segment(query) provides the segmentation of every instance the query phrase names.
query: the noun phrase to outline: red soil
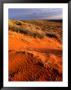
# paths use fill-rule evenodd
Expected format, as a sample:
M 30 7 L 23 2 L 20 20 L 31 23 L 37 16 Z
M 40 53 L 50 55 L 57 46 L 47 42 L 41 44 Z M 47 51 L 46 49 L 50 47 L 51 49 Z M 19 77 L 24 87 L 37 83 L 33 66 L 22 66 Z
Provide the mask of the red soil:
M 9 31 L 9 80 L 16 81 L 58 81 L 62 80 L 62 45 L 57 40 L 49 38 L 38 39 L 38 38 L 36 39 L 31 36 L 24 35 L 11 31 Z M 61 53 L 58 53 L 59 52 Z

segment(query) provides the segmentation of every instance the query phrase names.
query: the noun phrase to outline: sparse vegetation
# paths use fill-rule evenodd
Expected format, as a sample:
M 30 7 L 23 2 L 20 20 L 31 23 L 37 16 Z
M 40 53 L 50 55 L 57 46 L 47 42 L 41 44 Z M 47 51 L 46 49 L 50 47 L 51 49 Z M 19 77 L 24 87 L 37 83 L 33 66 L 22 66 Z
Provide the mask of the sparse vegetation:
M 17 26 L 13 26 L 9 25 L 9 30 L 10 30 L 24 34 L 30 35 L 34 37 L 35 38 L 40 38 L 40 39 L 44 37 L 44 35 L 40 33 L 40 34 L 37 32 L 32 32 L 32 29 L 30 32 L 30 30 L 26 28 L 22 28 Z
M 18 21 L 16 21 L 16 25 L 22 25 L 22 23 Z
M 13 21 L 13 23 L 12 23 L 12 21 L 9 21 L 9 30 L 12 30 L 24 34 L 33 36 L 34 38 L 40 38 L 41 39 L 41 38 L 44 38 L 46 36 L 51 38 L 55 38 L 61 41 L 60 42 L 62 42 L 62 31 L 57 29 L 61 29 L 62 27 L 60 23 L 58 25 L 56 22 L 47 21 L 45 20 L 45 21 L 40 21 L 41 20 L 37 21 L 37 20 L 32 20 L 32 21 L 31 20 L 26 21 L 24 20 L 24 21 Z M 26 27 L 21 27 L 21 25 L 26 25 Z M 34 25 L 35 28 L 32 27 Z M 27 28 L 28 26 L 29 28 Z M 28 23 L 30 23 L 28 24 Z M 14 24 L 13 23 L 14 23 Z

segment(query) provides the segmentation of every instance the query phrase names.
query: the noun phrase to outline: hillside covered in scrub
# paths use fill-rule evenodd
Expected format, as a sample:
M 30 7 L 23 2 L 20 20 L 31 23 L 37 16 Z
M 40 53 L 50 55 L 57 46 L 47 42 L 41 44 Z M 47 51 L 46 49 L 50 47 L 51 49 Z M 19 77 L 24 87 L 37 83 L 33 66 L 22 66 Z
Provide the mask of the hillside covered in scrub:
M 8 38 L 9 50 L 8 48 L 9 56 L 9 80 L 12 81 L 61 81 L 62 79 L 62 22 L 57 21 L 41 20 L 14 20 L 10 19 L 8 22 L 9 29 L 8 32 Z

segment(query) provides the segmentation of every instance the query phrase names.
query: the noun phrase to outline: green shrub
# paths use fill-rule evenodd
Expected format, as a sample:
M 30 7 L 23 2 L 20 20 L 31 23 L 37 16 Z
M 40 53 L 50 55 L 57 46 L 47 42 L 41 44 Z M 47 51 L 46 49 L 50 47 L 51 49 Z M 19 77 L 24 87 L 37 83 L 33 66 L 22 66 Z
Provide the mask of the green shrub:
M 22 25 L 22 23 L 18 21 L 16 21 L 16 25 Z

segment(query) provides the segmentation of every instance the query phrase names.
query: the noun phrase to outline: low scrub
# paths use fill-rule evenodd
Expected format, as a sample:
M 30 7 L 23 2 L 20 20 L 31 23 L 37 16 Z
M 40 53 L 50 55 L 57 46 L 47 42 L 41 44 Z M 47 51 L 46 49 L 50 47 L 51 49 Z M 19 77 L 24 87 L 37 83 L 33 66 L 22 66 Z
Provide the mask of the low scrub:
M 13 26 L 9 25 L 9 30 L 10 30 L 20 33 L 30 35 L 34 37 L 35 38 L 40 38 L 40 39 L 44 37 L 44 35 L 37 32 L 33 32 L 26 28 L 22 28 L 17 26 Z

